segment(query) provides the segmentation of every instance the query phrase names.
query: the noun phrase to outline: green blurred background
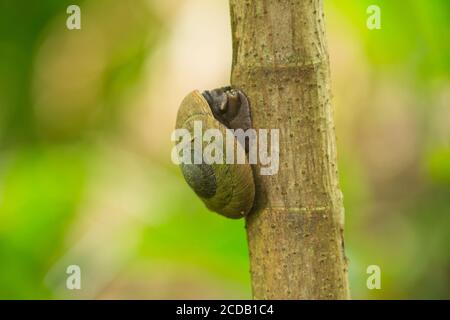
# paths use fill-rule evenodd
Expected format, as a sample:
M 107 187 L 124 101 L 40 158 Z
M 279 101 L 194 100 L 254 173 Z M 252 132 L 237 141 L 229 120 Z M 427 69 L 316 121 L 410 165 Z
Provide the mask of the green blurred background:
M 179 169 L 170 162 L 171 137 L 179 101 L 192 89 L 214 88 L 228 83 L 231 65 L 231 43 L 228 2 L 224 0 L 147 0 L 25 1 L 0 0 L 0 298 L 114 298 L 251 298 L 246 238 L 243 221 L 230 221 L 208 212 L 183 181 Z M 446 0 L 384 1 L 324 0 L 331 65 L 341 179 L 346 211 L 346 249 L 350 262 L 350 277 L 352 298 L 450 298 L 450 2 Z M 66 290 L 66 267 L 79 264 L 82 274 L 82 290 Z M 68 30 L 66 9 L 71 3 L 81 6 L 81 30 Z M 366 9 L 372 3 L 381 7 L 381 30 L 368 30 Z M 366 268 L 373 264 L 381 266 L 381 290 L 368 290 Z

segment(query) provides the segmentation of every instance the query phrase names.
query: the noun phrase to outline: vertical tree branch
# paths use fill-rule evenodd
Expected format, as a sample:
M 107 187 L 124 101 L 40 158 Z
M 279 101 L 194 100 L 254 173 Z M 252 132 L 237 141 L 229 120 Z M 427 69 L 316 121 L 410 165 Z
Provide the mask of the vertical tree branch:
M 250 255 L 253 295 L 257 299 L 349 299 L 346 261 L 343 240 L 343 211 L 342 198 L 338 182 L 335 134 L 330 96 L 329 62 L 325 38 L 322 0 L 230 0 L 233 43 L 233 62 L 231 83 L 245 92 L 251 101 L 253 124 L 255 128 L 278 128 L 280 132 L 280 168 L 278 174 L 270 176 L 260 176 L 260 165 L 255 166 L 254 174 L 257 188 L 255 207 L 247 219 L 247 231 Z

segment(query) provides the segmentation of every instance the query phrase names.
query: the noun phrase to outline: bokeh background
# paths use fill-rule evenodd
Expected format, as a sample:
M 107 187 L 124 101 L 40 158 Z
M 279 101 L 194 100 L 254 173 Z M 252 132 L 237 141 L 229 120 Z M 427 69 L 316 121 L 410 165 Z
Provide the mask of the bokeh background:
M 251 298 L 248 258 L 244 222 L 228 220 L 208 212 L 183 181 L 179 169 L 170 162 L 171 135 L 179 102 L 190 90 L 213 88 L 228 84 L 231 66 L 231 42 L 228 1 L 224 0 L 97 0 L 75 1 L 57 0 L 35 1 L 0 0 L 0 298 L 76 299 L 131 298 Z M 341 179 L 346 210 L 346 249 L 350 262 L 350 277 L 352 298 L 450 298 L 450 2 L 446 0 L 382 1 L 325 0 L 325 9 L 331 66 Z M 79 264 L 82 274 L 82 290 L 66 290 L 66 267 Z M 68 30 L 66 9 L 71 3 L 81 6 L 81 30 Z M 366 9 L 371 3 L 381 6 L 381 30 L 368 30 Z M 373 264 L 381 266 L 381 290 L 368 290 L 366 268 Z

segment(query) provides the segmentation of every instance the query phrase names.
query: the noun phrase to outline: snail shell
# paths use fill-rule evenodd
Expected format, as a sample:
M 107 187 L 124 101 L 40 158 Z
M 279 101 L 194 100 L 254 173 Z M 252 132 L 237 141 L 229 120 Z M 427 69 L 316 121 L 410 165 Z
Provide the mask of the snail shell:
M 251 167 L 247 160 L 245 164 L 225 164 L 225 150 L 223 151 L 224 159 L 223 164 L 212 163 L 190 164 L 180 164 L 184 179 L 209 209 L 227 217 L 235 219 L 245 216 L 252 209 L 255 193 L 255 187 Z M 212 128 L 219 129 L 222 134 L 225 149 L 226 131 L 230 129 L 247 129 L 251 127 L 250 110 L 247 98 L 242 92 L 229 87 L 225 87 L 201 93 L 197 90 L 190 93 L 183 100 L 178 111 L 176 123 L 176 128 L 186 128 L 194 137 L 194 121 L 202 121 L 202 131 Z M 233 135 L 234 150 L 244 148 Z M 203 141 L 203 150 L 207 142 Z M 192 154 L 195 152 L 192 146 Z

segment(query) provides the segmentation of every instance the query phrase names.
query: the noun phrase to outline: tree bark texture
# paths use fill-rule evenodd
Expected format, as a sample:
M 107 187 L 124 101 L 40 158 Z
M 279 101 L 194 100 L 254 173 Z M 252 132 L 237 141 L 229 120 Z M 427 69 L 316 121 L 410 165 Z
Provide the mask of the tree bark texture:
M 336 146 L 330 88 L 329 61 L 325 36 L 322 0 L 230 0 L 233 46 L 232 85 L 243 90 L 250 100 L 254 128 L 280 129 L 280 163 L 279 172 L 271 176 L 262 176 L 258 165 L 253 167 L 256 186 L 256 198 L 254 207 L 246 222 L 250 259 L 253 295 L 254 299 L 349 299 L 346 257 L 344 251 L 343 229 L 344 215 L 341 190 L 339 186 L 336 156 Z

